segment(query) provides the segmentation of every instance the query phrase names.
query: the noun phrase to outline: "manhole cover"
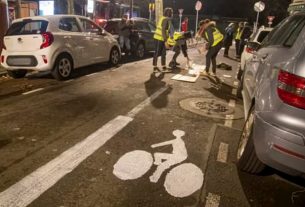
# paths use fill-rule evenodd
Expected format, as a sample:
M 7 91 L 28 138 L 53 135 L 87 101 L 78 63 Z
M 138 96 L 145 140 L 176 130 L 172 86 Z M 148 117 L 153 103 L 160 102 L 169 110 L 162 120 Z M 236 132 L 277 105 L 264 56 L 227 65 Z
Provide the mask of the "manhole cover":
M 180 101 L 180 106 L 184 109 L 200 115 L 212 118 L 223 119 L 239 119 L 243 118 L 243 110 L 239 107 L 238 106 L 234 107 L 230 107 L 227 103 L 216 99 L 208 98 L 191 98 Z

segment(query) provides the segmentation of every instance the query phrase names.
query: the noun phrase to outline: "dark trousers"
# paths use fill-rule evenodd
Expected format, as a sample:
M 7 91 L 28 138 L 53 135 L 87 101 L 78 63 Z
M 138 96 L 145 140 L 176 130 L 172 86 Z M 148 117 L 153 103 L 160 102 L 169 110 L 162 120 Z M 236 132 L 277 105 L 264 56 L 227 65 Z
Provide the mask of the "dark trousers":
M 166 49 L 165 42 L 163 41 L 156 40 L 155 43 L 155 51 L 153 59 L 153 66 L 157 66 L 158 58 L 161 54 L 161 64 L 162 66 L 166 66 Z
M 243 52 L 244 48 L 246 44 L 246 41 L 242 40 L 241 39 L 239 46 L 239 54 L 238 54 L 240 57 Z
M 222 42 L 221 42 L 215 46 L 210 48 L 208 51 L 206 55 L 206 72 L 209 72 L 209 70 L 211 62 L 212 62 L 212 72 L 215 73 L 216 73 L 216 66 L 217 68 L 216 62 L 216 58 L 219 51 L 221 50 L 222 46 Z
M 173 60 L 171 61 L 176 63 L 176 60 L 179 55 L 180 55 L 181 52 L 181 50 L 184 56 L 185 57 L 187 58 L 188 57 L 187 50 L 187 44 L 181 44 L 183 45 L 178 45 L 174 46 L 173 50 L 174 50 L 175 53 L 172 59 Z
M 235 46 L 236 48 L 236 56 L 241 56 L 239 54 L 241 53 L 239 52 L 240 46 L 240 40 L 235 40 L 236 44 Z
M 229 52 L 229 49 L 231 45 L 227 45 L 225 46 L 224 55 L 227 56 L 228 56 Z

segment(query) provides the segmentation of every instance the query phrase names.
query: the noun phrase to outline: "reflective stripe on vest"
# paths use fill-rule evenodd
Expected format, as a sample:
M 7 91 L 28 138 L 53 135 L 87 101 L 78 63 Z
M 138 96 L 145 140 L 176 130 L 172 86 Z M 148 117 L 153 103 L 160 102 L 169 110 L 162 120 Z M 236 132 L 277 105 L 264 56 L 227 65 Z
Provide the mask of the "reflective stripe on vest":
M 237 30 L 236 38 L 234 39 L 239 40 L 241 39 L 242 31 L 239 27 Z
M 167 18 L 163 16 L 162 16 L 159 21 L 154 35 L 154 39 L 161 41 L 165 41 L 164 40 L 162 33 L 162 27 L 163 21 Z M 167 36 L 168 34 L 168 29 L 166 32 Z
M 212 47 L 216 46 L 217 44 L 221 42 L 224 38 L 223 34 L 216 28 L 212 28 L 214 29 L 213 36 L 214 41 Z M 208 38 L 208 35 L 206 31 L 205 33 L 206 38 L 209 42 Z

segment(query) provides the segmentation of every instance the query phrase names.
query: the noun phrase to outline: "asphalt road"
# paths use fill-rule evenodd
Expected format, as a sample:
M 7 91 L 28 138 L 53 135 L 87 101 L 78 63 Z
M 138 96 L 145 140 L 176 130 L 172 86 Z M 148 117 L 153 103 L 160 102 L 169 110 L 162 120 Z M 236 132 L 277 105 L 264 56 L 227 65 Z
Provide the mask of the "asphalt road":
M 156 206 L 160 207 L 177 206 L 286 206 L 300 207 L 305 205 L 304 181 L 286 176 L 269 169 L 263 176 L 254 176 L 237 171 L 235 164 L 237 144 L 243 123 L 243 118 L 229 120 L 208 116 L 203 116 L 184 109 L 180 106 L 181 101 L 192 98 L 214 99 L 231 106 L 237 111 L 242 108 L 242 101 L 235 98 L 237 61 L 224 59 L 220 55 L 219 60 L 233 66 L 233 71 L 218 70 L 218 79 L 201 77 L 194 83 L 190 83 L 170 80 L 174 74 L 152 75 L 151 58 L 140 61 L 132 60 L 116 68 L 112 68 L 106 65 L 97 65 L 84 68 L 75 72 L 71 80 L 64 82 L 55 81 L 47 74 L 31 74 L 27 78 L 16 80 L 2 78 L 0 86 L 0 157 L 5 158 L 0 160 L 0 206 L 66 206 L 100 206 L 105 207 L 121 206 Z M 204 64 L 204 59 L 198 56 L 196 50 L 190 50 L 191 56 L 197 64 Z M 185 73 L 185 70 L 177 70 L 173 73 Z M 181 58 L 182 67 L 186 62 Z M 167 159 L 171 162 L 160 164 Z

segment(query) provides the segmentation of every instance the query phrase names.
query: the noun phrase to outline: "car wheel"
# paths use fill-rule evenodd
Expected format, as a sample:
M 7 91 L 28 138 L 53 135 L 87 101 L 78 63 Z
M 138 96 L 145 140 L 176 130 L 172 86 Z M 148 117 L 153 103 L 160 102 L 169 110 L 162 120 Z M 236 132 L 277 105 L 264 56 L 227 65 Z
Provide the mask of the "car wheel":
M 136 56 L 139 58 L 143 58 L 145 54 L 145 47 L 143 43 L 139 43 L 137 46 L 136 52 Z
M 27 70 L 8 70 L 7 72 L 9 76 L 15 79 L 17 79 L 25 77 L 26 73 L 27 75 Z
M 110 57 L 109 62 L 110 64 L 115 66 L 116 65 L 119 63 L 120 59 L 120 53 L 118 49 L 119 48 L 114 47 L 114 49 L 113 47 L 110 53 Z
M 52 71 L 52 75 L 55 79 L 60 80 L 67 80 L 70 76 L 72 72 L 73 68 L 73 65 L 72 60 L 70 56 L 63 54 L 65 55 L 61 55 L 56 59 L 54 68 Z
M 248 116 L 247 120 L 244 125 L 244 126 L 239 143 L 238 151 L 237 154 L 237 158 L 238 162 L 237 165 L 238 169 L 246 172 L 254 174 L 258 174 L 262 172 L 265 168 L 266 166 L 257 157 L 254 145 L 253 138 L 254 115 L 254 107 L 252 107 Z

